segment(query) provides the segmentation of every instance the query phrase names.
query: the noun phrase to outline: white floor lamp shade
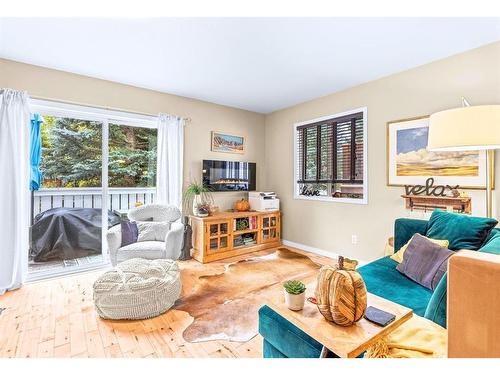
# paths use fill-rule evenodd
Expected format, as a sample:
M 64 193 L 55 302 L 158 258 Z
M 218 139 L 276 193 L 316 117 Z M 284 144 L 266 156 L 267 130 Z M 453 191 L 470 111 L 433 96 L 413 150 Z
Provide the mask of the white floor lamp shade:
M 484 105 L 480 106 L 474 106 L 452 109 L 438 112 L 430 116 L 428 148 L 433 151 L 455 151 L 476 150 L 495 149 L 500 148 L 500 105 Z
M 500 105 L 482 105 L 480 106 L 472 106 L 453 109 L 438 112 L 430 116 L 429 128 L 428 149 L 432 151 L 456 151 L 479 150 L 487 150 L 487 179 L 486 183 L 487 193 L 487 216 L 491 217 L 491 196 L 492 170 L 493 150 L 500 148 Z

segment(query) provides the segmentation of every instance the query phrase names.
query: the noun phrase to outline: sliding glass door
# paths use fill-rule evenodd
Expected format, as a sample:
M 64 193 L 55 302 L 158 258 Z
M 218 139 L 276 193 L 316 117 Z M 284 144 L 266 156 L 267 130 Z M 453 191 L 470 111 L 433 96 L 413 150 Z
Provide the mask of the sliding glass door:
M 42 153 L 40 168 L 43 175 L 39 190 L 33 191 L 31 238 L 29 253 L 29 273 L 46 273 L 68 271 L 75 268 L 101 264 L 106 260 L 103 256 L 103 223 L 107 219 L 102 204 L 105 200 L 103 185 L 105 171 L 103 167 L 103 153 L 105 142 L 104 135 L 107 123 L 85 116 L 67 115 L 48 109 L 40 113 L 43 120 L 41 125 Z
M 98 109 L 51 102 L 38 102 L 31 110 L 42 117 L 41 133 L 42 153 L 40 168 L 43 176 L 40 189 L 33 192 L 32 218 L 33 223 L 30 229 L 30 276 L 34 278 L 98 267 L 109 263 L 109 254 L 107 250 L 106 235 L 108 229 L 126 219 L 128 210 L 139 204 L 147 204 L 155 201 L 156 169 L 156 124 L 154 118 Z

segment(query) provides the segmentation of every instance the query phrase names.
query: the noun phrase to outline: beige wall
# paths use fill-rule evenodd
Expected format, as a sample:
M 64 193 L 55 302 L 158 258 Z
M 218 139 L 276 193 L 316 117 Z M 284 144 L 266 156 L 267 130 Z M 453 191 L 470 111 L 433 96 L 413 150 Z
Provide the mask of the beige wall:
M 91 105 L 155 114 L 163 112 L 191 118 L 185 129 L 185 166 L 184 179 L 186 183 L 192 179 L 201 180 L 201 159 L 238 160 L 257 162 L 257 188 L 264 187 L 265 148 L 264 143 L 264 115 L 183 97 L 176 96 L 130 86 L 16 62 L 0 58 L 0 87 L 9 87 L 15 89 L 28 91 L 29 95 Z M 245 136 L 246 151 L 244 155 L 210 152 L 210 134 L 211 130 L 220 130 Z M 221 208 L 230 208 L 233 202 L 243 196 L 243 193 L 214 193 L 216 201 Z
M 80 103 L 155 114 L 161 111 L 192 118 L 186 129 L 185 154 L 185 181 L 195 178 L 200 179 L 202 158 L 255 161 L 258 165 L 258 189 L 273 190 L 279 194 L 282 202 L 284 239 L 308 246 L 365 260 L 371 260 L 382 255 L 386 239 L 392 235 L 394 218 L 410 215 L 404 209 L 402 199 L 403 188 L 386 187 L 386 121 L 419 116 L 460 105 L 460 96 L 466 96 L 472 104 L 500 103 L 500 42 L 455 56 L 272 113 L 266 116 L 259 114 L 191 99 L 39 67 L 0 59 L 0 86 L 29 91 L 31 95 Z M 293 200 L 293 124 L 299 122 L 364 106 L 368 107 L 368 166 L 369 204 L 365 205 L 297 200 Z M 246 152 L 243 156 L 210 152 L 210 130 L 221 130 L 246 136 Z M 484 215 L 484 194 L 480 191 L 469 191 L 473 199 L 473 214 Z M 216 199 L 221 208 L 228 208 L 242 194 L 234 193 L 216 193 Z M 357 246 L 351 243 L 352 234 L 359 236 Z M 497 176 L 500 169 L 500 160 L 497 155 Z M 500 194 L 498 188 L 493 195 Z
M 500 103 L 500 42 L 490 45 L 333 94 L 266 115 L 266 164 L 267 188 L 276 191 L 281 198 L 283 215 L 283 238 L 309 246 L 366 260 L 370 260 L 381 256 L 387 238 L 392 235 L 394 218 L 408 216 L 403 207 L 401 195 L 404 187 L 386 187 L 386 122 L 394 120 L 430 114 L 439 110 L 460 106 L 460 96 L 464 96 L 474 105 Z M 294 123 L 365 106 L 368 108 L 368 165 L 369 203 L 364 205 L 293 200 L 293 127 Z M 485 215 L 483 192 L 470 191 L 473 201 L 473 214 Z M 357 246 L 351 243 L 352 234 L 359 236 Z M 500 163 L 497 156 L 497 172 Z M 498 196 L 500 188 L 493 193 Z

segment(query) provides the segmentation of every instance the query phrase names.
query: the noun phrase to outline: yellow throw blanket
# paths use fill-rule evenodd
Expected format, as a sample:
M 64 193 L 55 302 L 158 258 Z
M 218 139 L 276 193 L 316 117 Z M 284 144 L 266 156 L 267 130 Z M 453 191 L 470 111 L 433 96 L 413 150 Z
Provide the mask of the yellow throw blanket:
M 385 338 L 377 342 L 367 350 L 364 357 L 367 358 L 440 358 L 446 357 L 447 349 L 447 330 L 431 321 L 416 315 L 414 315 L 411 319 L 403 324 Z

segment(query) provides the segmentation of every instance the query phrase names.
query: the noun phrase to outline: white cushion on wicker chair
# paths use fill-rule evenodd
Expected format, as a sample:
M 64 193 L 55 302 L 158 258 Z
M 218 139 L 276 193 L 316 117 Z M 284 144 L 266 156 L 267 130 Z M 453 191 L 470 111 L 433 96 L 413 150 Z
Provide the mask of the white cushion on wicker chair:
M 143 241 L 130 244 L 121 248 L 119 252 L 116 255 L 116 262 L 118 263 L 135 258 L 142 258 L 152 260 L 157 259 L 161 259 L 165 258 L 165 243 L 157 241 Z
M 179 268 L 175 261 L 168 259 L 149 260 L 138 258 L 134 258 L 121 263 L 109 271 L 100 276 L 94 283 L 94 301 L 97 312 L 104 319 L 145 319 L 159 315 L 171 308 L 180 295 L 181 291 L 181 284 Z

